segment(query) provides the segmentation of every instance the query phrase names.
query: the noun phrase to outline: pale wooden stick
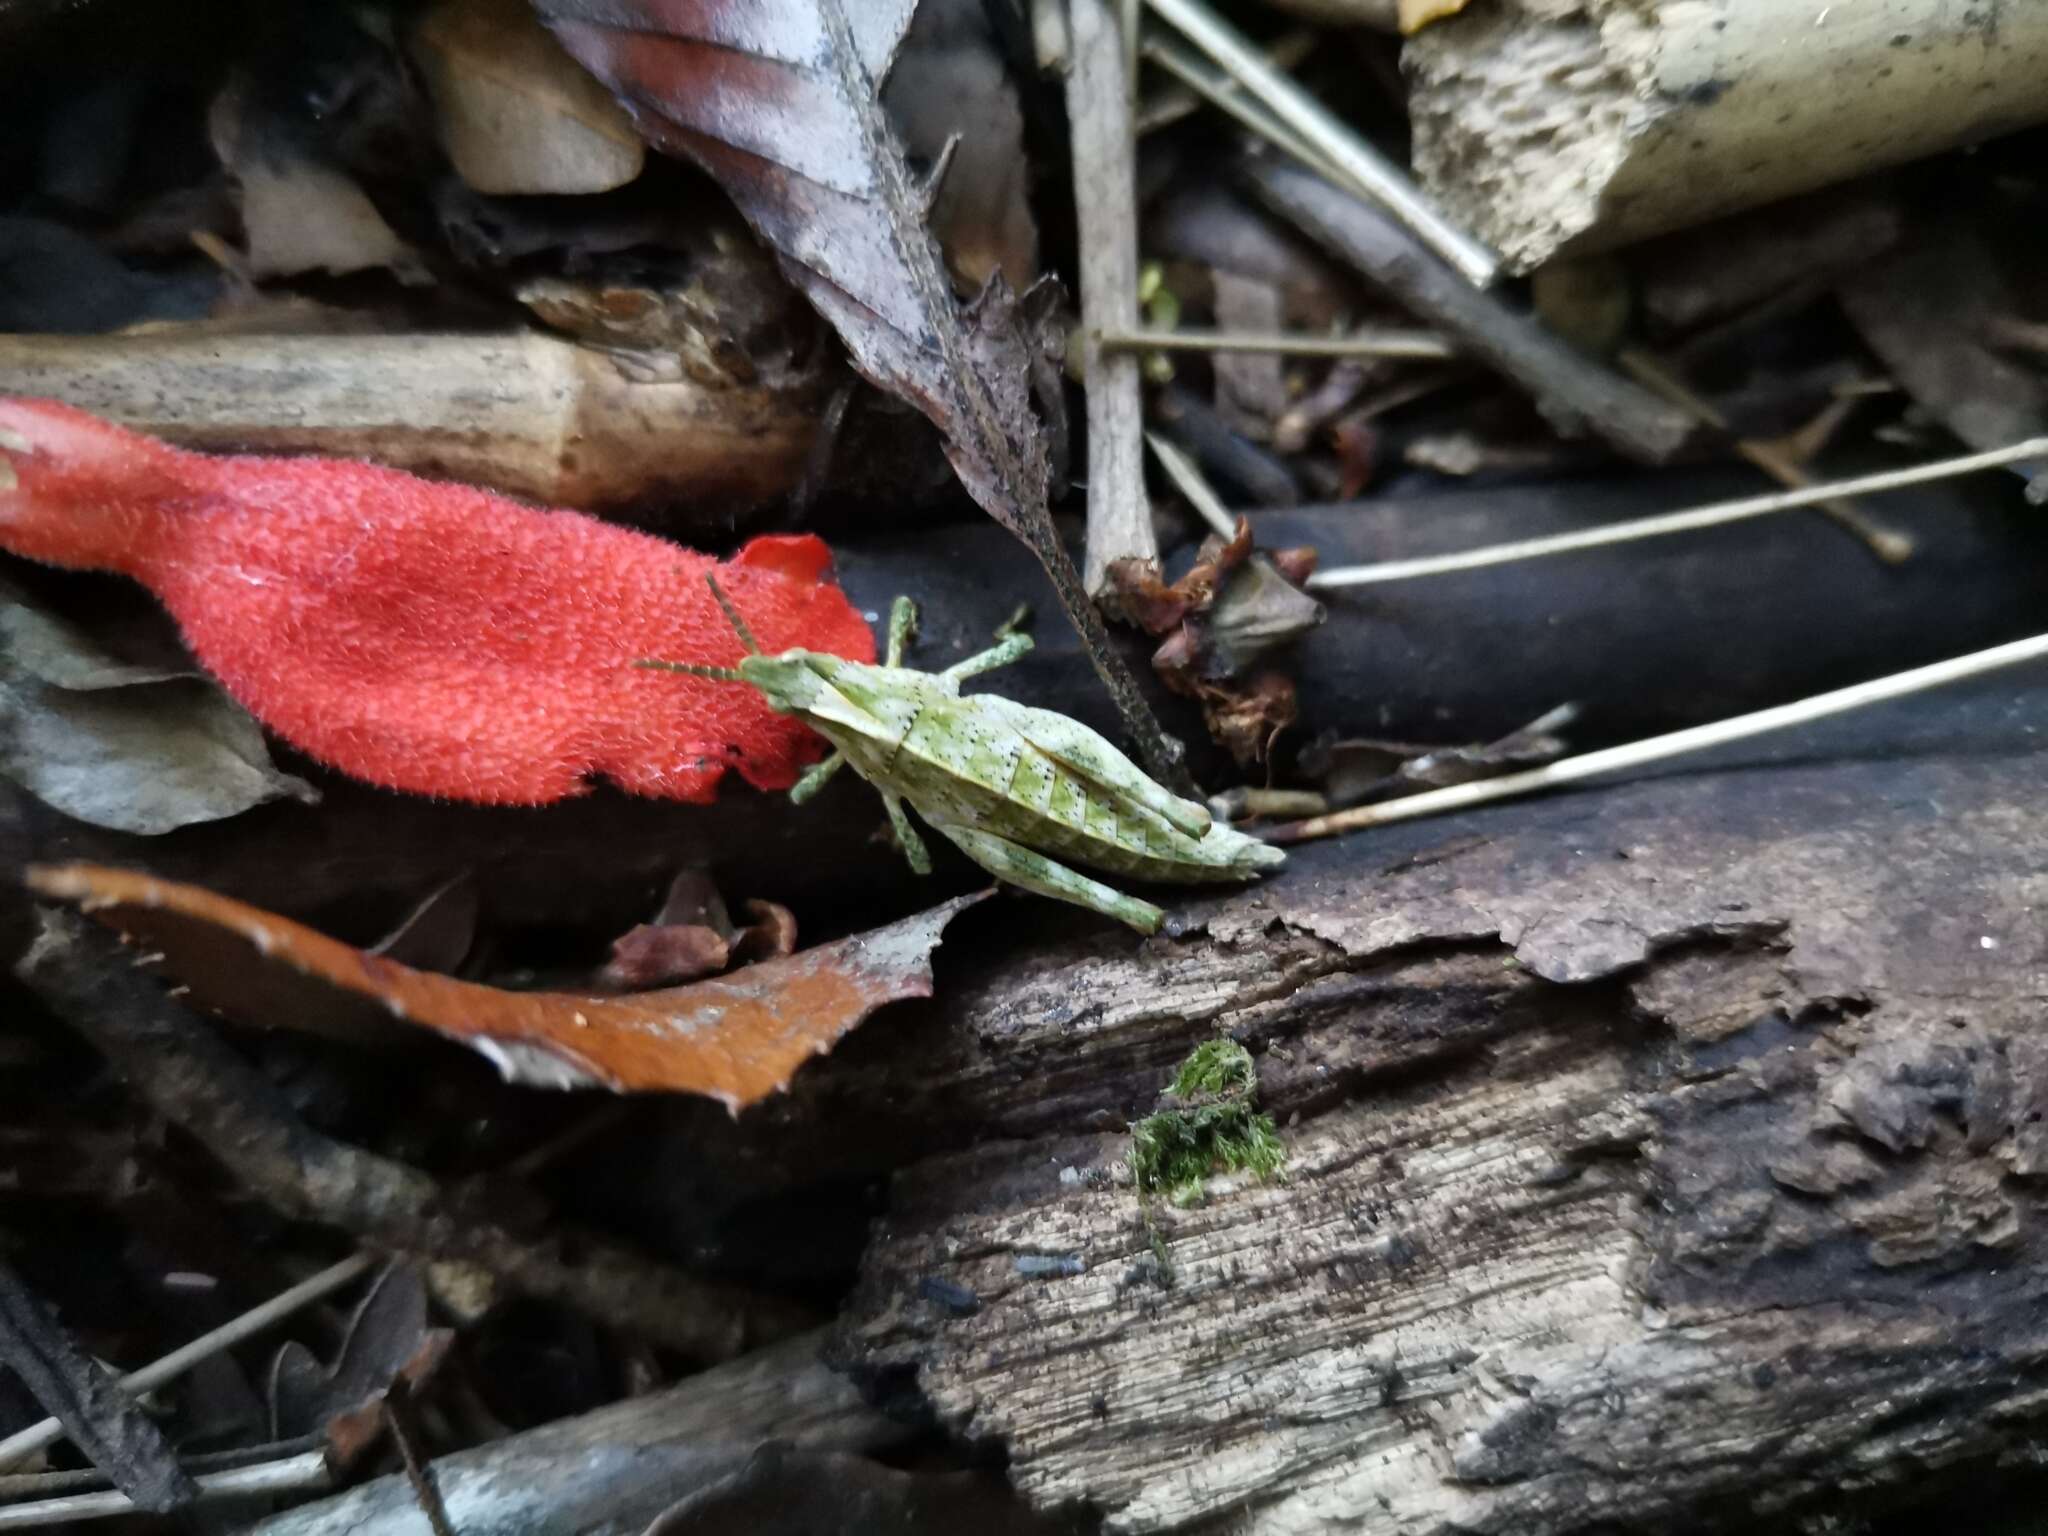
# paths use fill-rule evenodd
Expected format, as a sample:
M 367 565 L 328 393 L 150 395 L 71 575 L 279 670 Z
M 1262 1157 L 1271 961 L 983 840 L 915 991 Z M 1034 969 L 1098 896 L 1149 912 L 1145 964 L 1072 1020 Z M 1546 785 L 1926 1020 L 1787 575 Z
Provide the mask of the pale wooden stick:
M 1759 711 L 1553 762 L 1538 768 L 1362 806 L 1272 829 L 1266 839 L 1279 843 L 1294 843 L 1433 815 L 1526 795 L 1788 728 L 2048 656 L 2048 634 L 2042 634 Z
M 1140 329 L 1127 332 L 1107 332 L 1094 339 L 1104 351 L 1183 351 L 1339 358 L 1374 357 L 1439 361 L 1456 356 L 1450 341 L 1428 330 L 1396 328 L 1364 328 L 1347 334 L 1326 336 L 1284 332 L 1237 333 L 1193 328 L 1169 331 Z
M 313 1451 L 276 1461 L 197 1477 L 199 1497 L 195 1505 L 268 1494 L 316 1491 L 332 1486 L 332 1478 L 324 1451 Z M 0 1506 L 0 1530 L 21 1529 L 110 1517 L 132 1512 L 135 1507 L 125 1494 L 109 1490 Z
M 331 1294 L 368 1271 L 377 1260 L 370 1253 L 358 1253 L 335 1264 L 145 1366 L 118 1378 L 115 1385 L 129 1397 L 139 1396 L 178 1377 L 197 1364 L 261 1332 L 304 1307 Z M 0 1471 L 63 1438 L 62 1425 L 51 1416 L 0 1440 Z
M 1120 559 L 1158 560 L 1158 549 L 1144 486 L 1140 360 L 1136 353 L 1104 351 L 1091 337 L 1133 329 L 1138 319 L 1138 242 L 1131 86 L 1125 72 L 1125 46 L 1112 0 L 1071 0 L 1069 11 L 1071 66 L 1067 87 L 1078 229 L 1088 441 L 1086 536 L 1083 581 L 1090 598 L 1101 598 L 1109 589 L 1108 569 Z
M 1210 527 L 1227 541 L 1235 536 L 1236 522 L 1194 462 L 1175 445 L 1155 433 L 1147 431 L 1145 440 L 1189 503 Z
M 1398 223 L 1476 287 L 1487 287 L 1499 273 L 1499 259 L 1492 251 L 1444 217 L 1399 169 L 1281 70 L 1201 0 L 1148 0 L 1150 7 L 1225 70 L 1324 159 L 1332 163 Z
M 1329 569 L 1310 576 L 1310 590 L 1326 590 L 1391 582 L 1492 566 L 1705 528 L 1822 503 L 1841 496 L 1872 494 L 1947 479 L 2048 454 L 2048 435 L 1991 450 L 1934 461 L 1908 468 L 1830 482 L 1617 523 L 1583 531 L 1517 541 L 1449 554 Z
M 1325 157 L 1255 100 L 1249 98 L 1227 77 L 1213 74 L 1188 52 L 1156 35 L 1148 35 L 1142 43 L 1143 56 L 1166 71 L 1210 105 L 1313 170 L 1363 196 L 1370 195 L 1332 161 Z

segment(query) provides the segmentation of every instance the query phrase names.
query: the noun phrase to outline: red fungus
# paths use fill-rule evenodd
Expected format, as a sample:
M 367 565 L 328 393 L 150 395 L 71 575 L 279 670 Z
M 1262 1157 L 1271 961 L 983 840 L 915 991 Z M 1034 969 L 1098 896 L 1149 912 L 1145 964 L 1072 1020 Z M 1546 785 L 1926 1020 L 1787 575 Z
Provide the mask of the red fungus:
M 482 803 L 539 804 L 579 793 L 594 774 L 641 794 L 708 803 L 728 766 L 761 789 L 786 788 L 824 746 L 806 727 L 771 712 L 751 687 L 635 667 L 640 657 L 732 665 L 744 650 L 705 583 L 709 569 L 768 650 L 801 646 L 871 661 L 873 634 L 827 575 L 830 551 L 815 536 L 758 537 L 725 562 L 570 511 L 535 509 L 489 493 L 351 461 L 210 456 L 176 449 L 52 401 L 0 397 L 0 549 L 60 565 L 120 572 L 150 587 L 176 619 L 195 656 L 264 724 L 308 755 L 361 779 L 391 788 Z

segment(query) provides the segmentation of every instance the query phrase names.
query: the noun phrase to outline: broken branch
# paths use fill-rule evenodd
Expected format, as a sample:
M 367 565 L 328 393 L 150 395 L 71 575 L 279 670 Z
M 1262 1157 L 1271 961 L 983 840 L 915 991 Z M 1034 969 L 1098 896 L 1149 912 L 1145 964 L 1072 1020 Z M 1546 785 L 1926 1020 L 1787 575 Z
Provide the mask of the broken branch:
M 731 1287 L 704 1282 L 566 1224 L 530 1238 L 453 1211 L 436 1181 L 413 1167 L 325 1137 L 302 1122 L 267 1079 L 133 965 L 120 940 L 76 914 L 45 910 L 40 935 L 16 972 L 49 1009 L 83 1034 L 142 1097 L 205 1146 L 251 1190 L 287 1215 L 334 1225 L 384 1247 L 477 1263 L 528 1294 L 554 1300 L 705 1359 L 727 1359 L 758 1339 L 792 1331 L 803 1320 L 799 1308 Z

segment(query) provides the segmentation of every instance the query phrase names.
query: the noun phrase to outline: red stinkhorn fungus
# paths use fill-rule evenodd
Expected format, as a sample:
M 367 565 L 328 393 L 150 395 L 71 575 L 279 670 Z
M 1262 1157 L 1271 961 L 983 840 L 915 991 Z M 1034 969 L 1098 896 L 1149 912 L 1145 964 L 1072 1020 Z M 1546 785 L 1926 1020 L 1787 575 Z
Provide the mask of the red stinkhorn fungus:
M 766 649 L 800 646 L 871 661 L 873 634 L 826 574 L 830 552 L 815 536 L 758 537 L 726 562 L 570 511 L 535 509 L 492 494 L 351 461 L 210 456 L 176 449 L 55 402 L 0 397 L 0 549 L 65 566 L 116 571 L 146 584 L 172 613 L 197 659 L 269 729 L 310 756 L 358 778 L 395 789 L 485 803 L 539 804 L 577 793 L 597 774 L 637 793 L 706 803 L 728 766 L 761 789 L 786 788 L 824 746 L 806 727 L 771 712 L 751 687 L 634 666 L 643 657 L 731 666 L 744 650 L 704 580 L 710 569 Z

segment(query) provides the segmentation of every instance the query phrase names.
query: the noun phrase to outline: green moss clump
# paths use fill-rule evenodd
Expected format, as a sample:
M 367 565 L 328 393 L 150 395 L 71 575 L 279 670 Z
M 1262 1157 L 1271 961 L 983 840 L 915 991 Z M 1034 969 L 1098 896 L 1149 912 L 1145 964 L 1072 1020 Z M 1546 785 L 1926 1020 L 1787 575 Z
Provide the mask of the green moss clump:
M 1257 1111 L 1257 1070 L 1248 1051 L 1234 1040 L 1218 1039 L 1199 1046 L 1182 1064 L 1158 1111 L 1132 1126 L 1131 1167 L 1140 1192 L 1146 1196 L 1161 1194 L 1180 1207 L 1200 1201 L 1205 1180 L 1216 1172 L 1248 1171 L 1263 1179 L 1277 1172 L 1285 1163 L 1285 1151 L 1271 1116 Z

